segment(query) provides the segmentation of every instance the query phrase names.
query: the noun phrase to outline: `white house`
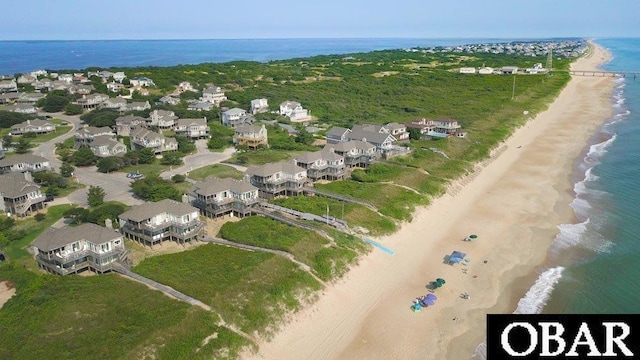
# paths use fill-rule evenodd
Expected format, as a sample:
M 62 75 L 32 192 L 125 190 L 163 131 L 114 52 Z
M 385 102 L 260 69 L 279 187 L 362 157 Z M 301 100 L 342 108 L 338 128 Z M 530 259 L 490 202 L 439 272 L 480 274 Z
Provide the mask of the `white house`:
M 178 118 L 173 111 L 160 110 L 156 109 L 150 113 L 150 121 L 148 121 L 147 125 L 152 126 L 156 126 L 161 129 L 170 129 L 174 127 Z
M 202 139 L 209 138 L 210 132 L 209 127 L 207 123 L 206 117 L 202 118 L 194 119 L 181 119 L 177 120 L 174 130 L 176 135 L 180 135 L 185 136 L 191 139 Z
M 300 103 L 295 101 L 285 101 L 280 104 L 280 115 L 288 117 L 293 121 L 301 121 L 308 120 L 308 110 L 304 109 Z
M 473 67 L 461 67 L 459 71 L 460 74 L 474 74 L 476 73 L 476 69 Z
M 124 155 L 127 151 L 126 145 L 118 141 L 113 139 L 112 137 L 103 135 L 104 136 L 98 136 L 90 143 L 89 147 L 96 156 L 101 157 L 120 156 Z
M 249 124 L 253 122 L 254 118 L 248 115 L 244 109 L 237 108 L 233 108 L 223 111 L 221 114 L 221 120 L 222 124 L 226 126 L 235 127 L 242 124 Z
M 150 78 L 144 77 L 135 77 L 130 80 L 130 84 L 133 86 L 139 86 L 146 87 L 155 86 L 155 83 Z
M 217 106 L 223 101 L 227 100 L 225 94 L 219 86 L 212 86 L 203 90 L 203 94 L 201 98 L 202 102 L 208 102 Z
M 478 74 L 487 75 L 492 74 L 494 73 L 494 69 L 490 67 L 483 67 L 478 70 Z
M 261 99 L 257 99 L 251 100 L 250 109 L 250 113 L 256 115 L 254 114 L 267 112 L 269 110 L 268 101 L 266 98 L 259 98 Z

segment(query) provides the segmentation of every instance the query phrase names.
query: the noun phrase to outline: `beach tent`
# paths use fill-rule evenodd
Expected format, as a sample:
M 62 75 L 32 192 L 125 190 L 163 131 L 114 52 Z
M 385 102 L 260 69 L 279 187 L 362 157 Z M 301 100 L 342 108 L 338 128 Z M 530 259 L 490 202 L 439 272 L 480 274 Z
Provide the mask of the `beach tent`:
M 440 278 L 437 278 L 432 284 L 433 288 L 438 288 L 442 286 L 446 283 L 444 279 Z
M 415 303 L 417 304 L 413 304 L 412 307 L 411 307 L 414 312 L 420 312 L 422 308 L 422 305 L 419 303 Z
M 453 251 L 449 258 L 449 264 L 455 264 L 460 262 L 465 258 L 466 254 L 458 251 Z

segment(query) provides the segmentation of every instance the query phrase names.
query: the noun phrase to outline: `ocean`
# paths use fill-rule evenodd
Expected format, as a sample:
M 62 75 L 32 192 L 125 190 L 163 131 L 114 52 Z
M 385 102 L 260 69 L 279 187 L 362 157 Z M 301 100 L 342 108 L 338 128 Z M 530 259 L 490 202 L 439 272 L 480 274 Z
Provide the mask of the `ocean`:
M 573 178 L 575 198 L 571 204 L 577 219 L 575 223 L 559 225 L 560 231 L 549 251 L 548 269 L 541 273 L 536 282 L 515 309 L 516 313 L 616 314 L 621 313 L 640 313 L 640 260 L 640 188 L 639 184 L 640 167 L 640 76 L 636 80 L 633 76 L 617 79 L 611 101 L 614 113 L 592 138 L 591 142 L 575 165 Z M 609 50 L 614 58 L 601 68 L 611 71 L 640 71 L 640 39 L 600 39 L 595 41 Z
M 448 46 L 482 43 L 501 43 L 519 40 L 524 41 L 532 39 L 468 39 L 366 38 L 352 39 L 343 38 L 339 39 L 226 39 L 204 40 L 103 40 L 81 41 L 0 41 L 0 75 L 9 75 L 34 71 L 38 69 L 55 70 L 78 70 L 90 67 L 120 67 L 169 66 L 181 64 L 218 63 L 240 60 L 264 62 L 268 61 L 322 55 L 368 52 L 376 50 L 399 49 L 415 47 Z

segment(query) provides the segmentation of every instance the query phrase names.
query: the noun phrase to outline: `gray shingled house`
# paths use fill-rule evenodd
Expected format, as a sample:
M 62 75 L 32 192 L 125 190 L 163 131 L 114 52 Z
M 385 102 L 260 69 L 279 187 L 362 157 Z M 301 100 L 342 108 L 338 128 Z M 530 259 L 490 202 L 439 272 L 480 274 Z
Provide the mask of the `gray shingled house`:
M 62 275 L 72 274 L 87 270 L 93 271 L 100 274 L 114 270 L 114 264 L 128 265 L 128 251 L 125 247 L 122 235 L 112 229 L 106 228 L 90 223 L 85 223 L 76 227 L 50 228 L 45 231 L 33 241 L 32 245 L 35 249 L 37 263 L 40 268 L 52 273 Z
M 260 201 L 258 188 L 245 181 L 241 181 L 229 178 L 221 178 L 209 177 L 203 181 L 195 183 L 191 190 L 192 204 L 200 210 L 201 214 L 213 218 L 228 214 L 232 214 L 236 216 L 243 217 L 251 215 L 251 209 Z
M 291 161 L 285 161 L 276 163 L 269 163 L 264 165 L 249 167 L 244 174 L 249 177 L 251 184 L 258 188 L 260 196 L 268 199 L 283 195 L 286 196 L 295 196 L 304 194 L 304 187 L 309 181 L 307 174 L 307 170 L 296 165 Z
M 0 176 L 0 212 L 4 212 L 11 215 L 24 216 L 31 212 L 45 208 L 45 197 L 40 191 L 40 186 L 34 183 L 29 172 L 21 173 L 15 172 Z
M 120 230 L 124 236 L 132 240 L 139 242 L 144 245 L 153 246 L 167 240 L 174 241 L 182 244 L 198 239 L 202 232 L 203 228 L 203 224 L 199 218 L 199 210 L 187 203 L 179 202 L 168 199 L 157 202 L 149 202 L 141 205 L 135 206 L 119 216 Z

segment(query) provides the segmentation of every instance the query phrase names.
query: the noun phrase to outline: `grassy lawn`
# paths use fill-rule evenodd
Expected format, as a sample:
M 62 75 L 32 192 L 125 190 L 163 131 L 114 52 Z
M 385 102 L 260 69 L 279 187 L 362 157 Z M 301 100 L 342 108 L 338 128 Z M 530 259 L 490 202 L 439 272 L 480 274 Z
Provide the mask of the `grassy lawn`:
M 227 178 L 242 179 L 244 173 L 230 166 L 218 164 L 214 164 L 200 168 L 190 171 L 188 177 L 195 180 L 203 180 L 208 177 L 212 176 L 220 178 Z
M 427 204 L 428 200 L 423 196 L 406 189 L 388 184 L 372 183 L 362 183 L 351 180 L 345 180 L 324 184 L 315 184 L 318 189 L 334 192 L 369 201 L 378 209 L 381 214 L 385 215 L 397 220 L 410 221 L 414 210 L 415 206 Z
M 11 261 L 17 264 L 26 266 L 30 269 L 37 269 L 37 266 L 32 256 L 26 249 L 43 231 L 62 218 L 62 213 L 73 206 L 69 205 L 57 205 L 46 208 L 46 218 L 42 221 L 38 222 L 32 217 L 19 219 L 14 226 L 14 228 L 25 231 L 25 235 L 20 238 L 9 243 L 4 249 Z
M 310 213 L 321 216 L 327 214 L 327 205 L 329 209 L 329 215 L 339 219 L 345 220 L 350 228 L 354 229 L 361 228 L 367 229 L 371 235 L 382 235 L 391 233 L 396 230 L 396 225 L 394 221 L 379 214 L 362 205 L 344 202 L 319 196 L 307 197 L 298 196 L 294 197 L 282 198 L 269 201 L 275 204 L 300 211 Z
M 259 216 L 242 219 L 238 222 L 230 222 L 223 225 L 220 231 L 219 235 L 224 238 L 235 242 L 284 251 L 293 254 L 296 259 L 310 266 L 318 277 L 326 281 L 331 280 L 342 275 L 344 270 L 358 255 L 356 247 L 329 246 L 329 241 L 315 232 L 287 225 L 274 220 Z M 347 236 L 344 240 L 358 241 L 354 238 Z
M 247 251 L 211 244 L 207 244 L 185 252 L 158 256 L 146 259 L 132 270 L 160 282 L 198 299 L 209 305 L 227 321 L 234 324 L 247 333 L 258 333 L 268 336 L 273 334 L 275 324 L 282 320 L 286 312 L 298 310 L 301 305 L 300 300 L 307 297 L 320 288 L 320 284 L 290 261 L 273 254 Z
M 268 163 L 276 162 L 293 158 L 304 151 L 289 151 L 281 150 L 264 149 L 260 150 L 241 152 L 236 153 L 229 159 L 224 162 L 244 166 L 257 165 L 262 165 Z
M 3 306 L 0 321 L 0 359 L 42 359 L 55 354 L 55 358 L 68 359 L 140 359 L 144 358 L 163 359 L 192 359 L 235 358 L 242 347 L 249 344 L 246 340 L 225 328 L 216 326 L 217 316 L 204 310 L 170 298 L 157 291 L 150 290 L 144 285 L 113 274 L 86 277 L 70 276 L 38 275 L 25 270 L 20 266 L 0 265 L 0 279 L 10 281 L 16 286 L 17 294 Z M 217 335 L 212 341 L 203 346 L 204 339 L 213 334 Z
M 88 186 L 84 184 L 79 182 L 74 178 L 69 178 L 68 185 L 66 188 L 59 188 L 59 194 L 54 197 L 58 198 L 67 196 L 71 193 L 79 189 L 85 188 Z

